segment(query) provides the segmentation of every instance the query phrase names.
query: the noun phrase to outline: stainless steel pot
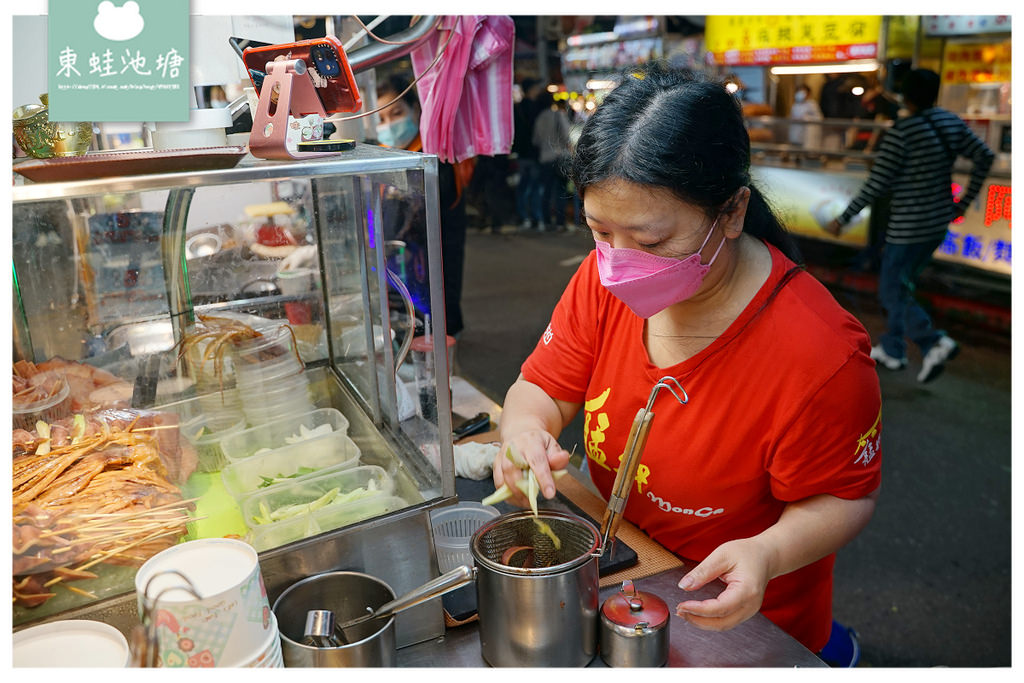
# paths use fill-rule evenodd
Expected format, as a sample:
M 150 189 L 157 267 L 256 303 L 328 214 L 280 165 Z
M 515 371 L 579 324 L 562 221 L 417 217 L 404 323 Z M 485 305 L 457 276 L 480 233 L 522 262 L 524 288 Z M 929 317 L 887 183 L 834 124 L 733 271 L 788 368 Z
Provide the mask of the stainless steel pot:
M 375 609 L 395 598 L 395 593 L 387 583 L 368 575 L 357 572 L 337 571 L 312 576 L 292 584 L 275 601 L 272 609 L 278 621 L 285 667 L 390 667 L 395 665 L 394 617 L 362 623 L 347 632 L 349 644 L 334 648 L 317 648 L 302 644 L 307 612 L 313 609 L 325 609 L 333 611 L 339 623 L 364 615 L 367 607 Z
M 549 538 L 541 532 L 530 510 L 507 514 L 481 527 L 472 537 L 470 549 L 476 564 L 476 586 L 482 656 L 492 666 L 545 667 L 586 666 L 596 655 L 599 596 L 598 562 L 601 540 L 597 527 L 583 519 L 560 511 L 542 510 L 538 517 L 559 539 L 560 547 L 556 549 Z
M 598 647 L 599 559 L 614 542 L 654 416 L 652 409 L 660 389 L 668 389 L 680 404 L 685 404 L 689 397 L 675 378 L 666 375 L 653 386 L 645 407 L 637 410 L 608 500 L 600 531 L 588 521 L 574 515 L 545 509 L 534 515 L 529 510 L 504 515 L 477 530 L 469 546 L 476 565 L 477 604 L 483 657 L 491 666 L 548 667 L 586 666 L 594 657 Z M 553 534 L 544 533 L 545 525 Z
M 274 603 L 273 610 L 278 620 L 284 662 L 287 667 L 384 667 L 395 666 L 394 614 L 455 589 L 472 580 L 474 571 L 464 564 L 418 587 L 396 599 L 392 590 L 385 582 L 368 575 L 356 572 L 330 572 L 306 578 L 288 587 Z M 304 644 L 307 614 L 315 610 L 333 612 L 336 623 L 335 635 L 340 635 L 345 644 L 335 647 L 316 647 Z

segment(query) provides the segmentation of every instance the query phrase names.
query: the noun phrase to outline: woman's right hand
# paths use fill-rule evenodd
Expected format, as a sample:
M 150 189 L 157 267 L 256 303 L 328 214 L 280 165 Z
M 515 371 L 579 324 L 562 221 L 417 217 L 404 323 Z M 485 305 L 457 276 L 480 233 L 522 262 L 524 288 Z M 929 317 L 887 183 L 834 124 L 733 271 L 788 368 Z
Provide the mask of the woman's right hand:
M 540 491 L 545 498 L 553 498 L 556 492 L 552 471 L 564 469 L 568 466 L 570 454 L 562 448 L 549 432 L 539 429 L 533 429 L 516 434 L 502 443 L 493 466 L 493 478 L 496 489 L 507 483 L 513 494 L 507 501 L 524 508 L 530 506 L 527 498 L 515 484 L 516 480 L 526 476 L 526 471 L 522 467 L 523 462 L 534 472 Z M 512 459 L 506 455 L 511 447 Z

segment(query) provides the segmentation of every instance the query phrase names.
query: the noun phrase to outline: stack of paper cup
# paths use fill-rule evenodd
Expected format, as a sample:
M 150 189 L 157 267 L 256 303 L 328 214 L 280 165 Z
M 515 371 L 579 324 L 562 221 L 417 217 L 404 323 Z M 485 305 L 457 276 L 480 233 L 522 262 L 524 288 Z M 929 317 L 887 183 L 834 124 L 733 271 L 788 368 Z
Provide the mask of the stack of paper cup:
M 270 609 L 255 550 L 250 545 L 234 539 L 212 538 L 191 541 L 174 546 L 153 556 L 138 571 L 135 581 L 140 615 L 146 615 L 155 629 L 160 667 L 209 667 L 272 666 L 280 646 L 276 621 Z

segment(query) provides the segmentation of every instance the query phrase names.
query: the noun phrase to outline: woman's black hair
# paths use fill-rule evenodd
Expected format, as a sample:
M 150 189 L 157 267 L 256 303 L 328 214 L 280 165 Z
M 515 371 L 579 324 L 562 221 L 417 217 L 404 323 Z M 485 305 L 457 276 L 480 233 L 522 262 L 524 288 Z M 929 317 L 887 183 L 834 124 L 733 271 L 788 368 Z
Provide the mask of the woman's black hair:
M 728 203 L 742 186 L 750 187 L 750 195 L 743 231 L 772 244 L 797 264 L 801 259 L 798 246 L 750 178 L 750 143 L 739 102 L 722 84 L 699 72 L 671 68 L 657 61 L 626 70 L 620 83 L 586 121 L 569 162 L 568 173 L 582 199 L 588 187 L 613 178 L 669 190 L 685 202 L 701 207 L 711 218 L 730 208 Z
M 390 95 L 385 103 L 378 101 L 378 105 L 387 104 L 391 99 L 400 94 L 408 88 L 410 84 L 410 80 L 398 74 L 392 74 L 385 79 L 377 83 L 377 88 L 378 100 L 380 100 L 381 93 Z M 406 105 L 413 111 L 418 111 L 420 108 L 420 104 L 416 90 L 416 88 L 410 88 L 401 98 Z

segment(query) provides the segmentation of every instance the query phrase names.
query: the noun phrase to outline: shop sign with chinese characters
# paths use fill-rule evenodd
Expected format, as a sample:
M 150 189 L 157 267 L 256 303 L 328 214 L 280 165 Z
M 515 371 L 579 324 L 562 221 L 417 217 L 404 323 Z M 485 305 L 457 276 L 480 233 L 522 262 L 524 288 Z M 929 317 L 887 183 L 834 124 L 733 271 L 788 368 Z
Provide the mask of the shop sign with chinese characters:
M 153 121 L 186 121 L 189 117 L 189 0 L 49 0 L 47 61 L 49 114 L 50 120 L 122 122 Z
M 959 262 L 1007 275 L 1011 275 L 1011 186 L 1008 180 L 993 179 L 985 184 L 978 198 L 968 210 L 963 218 L 951 224 L 943 243 L 936 252 L 936 258 Z M 958 195 L 965 189 L 965 185 L 954 181 L 953 194 Z
M 730 15 L 711 15 L 706 18 L 705 35 L 708 62 L 712 64 L 731 65 L 791 64 L 844 61 L 854 59 L 869 59 L 877 57 L 882 18 L 878 16 L 838 15 L 780 15 L 758 16 Z
M 965 35 L 985 33 L 1011 33 L 1011 15 L 926 15 L 922 17 L 924 33 L 930 36 L 946 36 Z
M 1011 42 L 1007 40 L 999 43 L 979 42 L 947 42 L 943 53 L 942 72 L 942 84 L 1010 83 L 1011 79 Z

